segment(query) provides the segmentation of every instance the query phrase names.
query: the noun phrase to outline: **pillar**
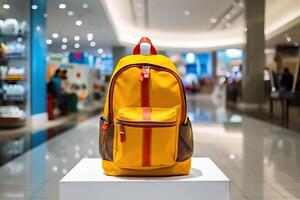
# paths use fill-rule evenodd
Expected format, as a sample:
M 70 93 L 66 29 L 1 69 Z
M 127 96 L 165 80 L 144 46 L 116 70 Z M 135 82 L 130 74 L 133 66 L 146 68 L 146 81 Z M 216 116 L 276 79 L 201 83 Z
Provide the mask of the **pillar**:
M 30 0 L 30 13 L 31 17 L 30 30 L 30 100 L 31 114 L 33 119 L 42 117 L 43 119 L 47 119 L 46 110 L 46 71 L 47 65 L 46 60 L 47 52 L 46 39 L 47 35 L 46 26 L 46 20 L 45 16 L 46 10 L 47 0 Z M 33 4 L 37 9 L 31 9 Z
M 243 69 L 242 94 L 242 101 L 247 104 L 258 104 L 263 102 L 264 98 L 264 83 L 263 76 L 265 61 L 264 48 L 265 50 L 264 26 L 265 4 L 265 0 L 245 0 L 245 12 L 246 32 L 245 30 L 246 36 L 245 57 Z
M 112 49 L 113 63 L 114 67 L 115 67 L 120 59 L 125 56 L 127 55 L 126 47 L 122 46 L 116 46 L 112 47 Z
M 217 77 L 217 51 L 212 51 L 211 55 L 212 61 L 212 76 L 215 80 Z

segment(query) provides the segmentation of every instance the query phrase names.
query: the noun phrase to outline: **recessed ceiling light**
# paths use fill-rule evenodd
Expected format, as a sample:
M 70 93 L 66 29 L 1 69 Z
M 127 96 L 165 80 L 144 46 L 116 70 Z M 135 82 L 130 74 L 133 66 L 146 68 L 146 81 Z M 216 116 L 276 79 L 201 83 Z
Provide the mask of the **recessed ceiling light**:
M 88 8 L 88 3 L 87 5 L 86 3 L 82 5 L 82 8 Z
M 75 41 L 79 41 L 80 39 L 80 37 L 79 36 L 75 36 L 74 39 Z
M 52 36 L 54 38 L 58 38 L 59 36 L 59 34 L 57 33 L 53 33 Z
M 51 39 L 47 39 L 46 42 L 46 44 L 49 44 L 47 45 L 52 44 L 52 40 Z
M 292 40 L 293 39 L 289 36 L 286 36 L 286 40 L 287 42 L 291 42 Z
M 66 4 L 62 3 L 60 4 L 59 5 L 60 10 L 61 9 L 65 9 L 66 8 Z
M 210 18 L 210 22 L 214 24 L 218 21 L 217 20 L 216 18 Z
M 75 48 L 79 48 L 80 46 L 80 44 L 79 43 L 75 43 L 74 46 Z
M 100 54 L 104 53 L 103 52 L 103 49 L 101 48 L 100 48 L 96 51 Z
M 74 12 L 72 11 L 68 11 L 67 14 L 69 16 L 73 16 L 74 14 Z
M 44 18 L 47 18 L 48 16 L 47 12 L 46 14 L 45 12 L 43 15 Z
M 69 42 L 68 41 L 68 38 L 64 37 L 63 39 L 62 37 L 62 42 L 65 43 Z
M 92 33 L 88 33 L 87 35 L 87 39 L 88 41 L 92 41 L 93 39 L 93 34 Z
M 41 27 L 40 26 L 36 26 L 36 30 L 38 33 L 41 29 Z
M 225 16 L 226 19 L 230 19 L 232 17 L 228 14 L 226 15 Z
M 296 42 L 295 41 L 294 46 L 299 46 L 299 44 L 300 43 Z
M 90 46 L 92 47 L 96 46 L 96 44 L 93 40 L 91 43 L 90 41 Z
M 8 4 L 3 4 L 2 8 L 3 6 L 3 9 L 10 9 L 10 5 Z
M 33 5 L 30 7 L 34 10 L 38 9 L 38 6 L 34 4 L 35 5 Z
M 76 20 L 75 23 L 75 25 L 80 26 L 82 25 L 82 21 L 80 20 Z
M 185 10 L 184 13 L 184 15 L 188 16 L 189 14 L 190 16 L 190 11 L 189 10 Z
M 66 48 L 67 50 L 67 45 L 66 44 L 62 44 L 61 47 L 61 49 L 65 50 Z

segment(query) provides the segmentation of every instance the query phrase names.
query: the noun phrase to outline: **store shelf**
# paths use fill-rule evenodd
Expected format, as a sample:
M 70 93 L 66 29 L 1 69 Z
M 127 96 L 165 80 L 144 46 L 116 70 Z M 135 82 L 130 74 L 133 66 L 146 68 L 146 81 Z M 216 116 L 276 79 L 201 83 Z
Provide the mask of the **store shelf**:
M 26 118 L 10 117 L 1 117 L 0 115 L 0 127 L 14 127 L 23 126 L 26 122 Z
M 19 38 L 26 39 L 27 38 L 27 34 L 19 34 L 15 35 L 11 34 L 12 35 L 6 35 L 0 34 L 0 38 L 9 39 L 15 39 Z

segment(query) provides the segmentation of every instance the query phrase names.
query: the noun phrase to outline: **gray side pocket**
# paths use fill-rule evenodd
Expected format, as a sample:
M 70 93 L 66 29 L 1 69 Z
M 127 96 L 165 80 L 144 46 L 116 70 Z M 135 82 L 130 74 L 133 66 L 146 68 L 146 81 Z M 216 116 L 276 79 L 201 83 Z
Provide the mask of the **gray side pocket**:
M 105 120 L 102 116 L 100 119 L 99 136 L 99 151 L 102 158 L 104 160 L 112 161 L 113 159 L 113 147 L 114 133 L 114 129 L 113 124 L 110 124 L 107 130 L 103 130 L 102 127 L 103 124 Z
M 178 153 L 177 162 L 182 162 L 192 157 L 194 147 L 193 140 L 193 135 L 191 123 L 188 117 L 187 121 L 188 120 L 186 124 L 182 124 L 179 129 L 178 148 Z

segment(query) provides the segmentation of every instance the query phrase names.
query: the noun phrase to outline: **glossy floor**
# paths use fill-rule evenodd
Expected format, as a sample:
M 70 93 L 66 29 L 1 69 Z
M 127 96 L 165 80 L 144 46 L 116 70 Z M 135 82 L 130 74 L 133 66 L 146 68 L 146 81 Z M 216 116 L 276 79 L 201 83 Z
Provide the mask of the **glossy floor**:
M 258 199 L 300 199 L 300 133 L 295 132 L 266 123 L 249 117 L 237 115 L 225 110 L 221 102 L 216 102 L 218 106 L 213 106 L 210 97 L 191 97 L 189 101 L 189 115 L 193 122 L 195 146 L 194 157 L 209 156 L 224 172 L 232 180 L 231 187 L 231 200 Z M 27 152 L 23 155 L 8 163 L 0 168 L 0 199 L 58 199 L 58 182 L 82 157 L 98 157 L 97 131 L 98 127 L 97 116 L 80 124 L 74 128 Z

